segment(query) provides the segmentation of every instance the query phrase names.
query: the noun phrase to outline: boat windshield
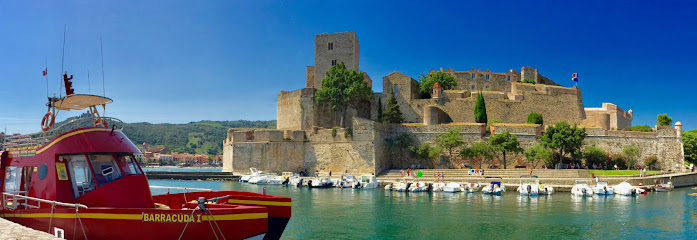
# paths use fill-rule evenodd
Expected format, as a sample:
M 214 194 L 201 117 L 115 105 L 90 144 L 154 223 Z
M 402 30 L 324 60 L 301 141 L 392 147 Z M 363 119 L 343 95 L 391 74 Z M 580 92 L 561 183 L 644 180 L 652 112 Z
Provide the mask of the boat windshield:
M 75 199 L 101 186 L 117 180 L 129 175 L 143 174 L 141 170 L 135 161 L 132 154 L 128 153 L 119 153 L 115 154 L 109 153 L 90 153 L 86 154 L 82 154 L 64 155 L 60 157 L 67 162 L 68 168 Z

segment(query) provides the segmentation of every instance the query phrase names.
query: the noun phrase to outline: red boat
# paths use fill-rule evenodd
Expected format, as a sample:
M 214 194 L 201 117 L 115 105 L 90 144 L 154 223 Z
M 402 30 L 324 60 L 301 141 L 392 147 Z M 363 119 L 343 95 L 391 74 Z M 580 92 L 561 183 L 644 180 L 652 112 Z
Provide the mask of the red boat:
M 291 198 L 242 191 L 202 191 L 157 195 L 153 196 L 146 176 L 135 158 L 135 154 L 140 152 L 120 129 L 124 125 L 118 119 L 99 116 L 98 107 L 105 108 L 112 100 L 103 96 L 73 94 L 67 73 L 64 77 L 67 97 L 49 98 L 49 111 L 42 121 L 42 132 L 37 134 L 5 136 L 0 151 L 0 176 L 3 196 L 0 216 L 11 221 L 67 239 L 279 239 L 291 216 Z M 57 111 L 83 110 L 88 108 L 90 113 L 60 126 L 53 126 Z

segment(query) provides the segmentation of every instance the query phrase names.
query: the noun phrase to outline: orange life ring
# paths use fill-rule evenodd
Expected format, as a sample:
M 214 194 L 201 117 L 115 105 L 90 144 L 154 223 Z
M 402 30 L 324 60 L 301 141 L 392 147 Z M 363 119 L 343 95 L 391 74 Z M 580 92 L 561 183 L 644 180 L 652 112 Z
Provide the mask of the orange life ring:
M 55 121 L 55 117 L 53 113 L 53 112 L 50 111 L 46 113 L 42 119 L 41 123 L 41 127 L 42 131 L 47 131 L 54 125 Z M 46 121 L 50 119 L 50 121 Z
M 108 124 L 106 120 L 107 119 L 101 118 L 96 118 L 94 122 L 95 126 L 98 126 L 100 124 L 104 126 L 106 128 L 108 128 Z

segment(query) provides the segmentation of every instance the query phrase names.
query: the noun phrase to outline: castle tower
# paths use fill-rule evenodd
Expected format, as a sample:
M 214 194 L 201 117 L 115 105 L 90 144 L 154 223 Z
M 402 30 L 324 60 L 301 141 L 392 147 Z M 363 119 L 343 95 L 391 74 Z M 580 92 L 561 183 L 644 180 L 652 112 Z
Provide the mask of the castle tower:
M 355 31 L 347 31 L 349 32 L 335 33 L 326 33 L 315 35 L 315 66 L 307 68 L 307 80 L 306 82 L 307 88 L 311 88 L 320 89 L 322 80 L 333 65 L 343 62 L 347 69 L 359 70 L 359 46 Z
M 433 85 L 432 90 L 432 98 L 437 99 L 442 97 L 442 88 L 438 82 L 437 82 Z

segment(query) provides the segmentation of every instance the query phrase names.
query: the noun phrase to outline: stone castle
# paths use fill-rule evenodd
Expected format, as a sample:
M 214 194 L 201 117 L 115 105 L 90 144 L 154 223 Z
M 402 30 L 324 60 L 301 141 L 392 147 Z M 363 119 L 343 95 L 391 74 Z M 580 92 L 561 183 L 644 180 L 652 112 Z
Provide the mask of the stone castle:
M 419 143 L 431 143 L 436 135 L 457 126 L 468 141 L 485 140 L 489 137 L 485 124 L 474 123 L 473 111 L 476 93 L 481 91 L 485 99 L 488 118 L 502 122 L 491 124 L 491 134 L 507 131 L 518 136 L 523 148 L 539 142 L 538 137 L 544 130 L 545 126 L 525 123 L 529 112 L 537 112 L 543 115 L 545 124 L 566 121 L 586 128 L 588 135 L 583 145 L 594 145 L 602 148 L 609 153 L 620 153 L 625 146 L 639 146 L 642 152 L 639 162 L 650 156 L 657 156 L 662 167 L 668 169 L 684 168 L 680 122 L 676 123 L 675 128 L 656 127 L 653 132 L 637 132 L 627 131 L 631 126 L 633 110 L 625 111 L 612 103 L 603 103 L 601 108 L 584 108 L 580 89 L 563 87 L 539 73 L 537 69 L 528 66 L 498 74 L 489 70 L 471 69 L 469 71 L 438 70 L 452 75 L 458 83 L 454 89 L 444 90 L 438 85 L 434 86 L 432 98 L 422 99 L 419 95 L 419 81 L 396 71 L 383 77 L 383 93 L 374 93 L 369 107 L 358 110 L 349 108 L 347 121 L 351 123 L 350 129 L 331 130 L 338 125 L 339 114 L 322 107 L 315 102 L 315 92 L 321 88 L 321 82 L 325 74 L 333 65 L 343 62 L 348 69 L 359 70 L 359 44 L 355 32 L 331 33 L 315 35 L 315 65 L 306 68 L 306 87 L 292 92 L 282 91 L 277 98 L 277 130 L 230 129 L 224 143 L 224 171 L 242 173 L 253 167 L 272 172 L 308 170 L 376 173 L 391 168 L 402 168 L 415 163 L 416 159 L 397 159 L 387 154 L 385 139 L 401 133 L 411 133 Z M 399 106 L 407 124 L 384 124 L 376 122 L 378 113 L 378 104 L 385 104 L 390 91 L 394 91 Z M 509 165 L 526 165 L 521 154 L 508 161 Z M 368 86 L 372 86 L 372 79 L 364 73 Z

